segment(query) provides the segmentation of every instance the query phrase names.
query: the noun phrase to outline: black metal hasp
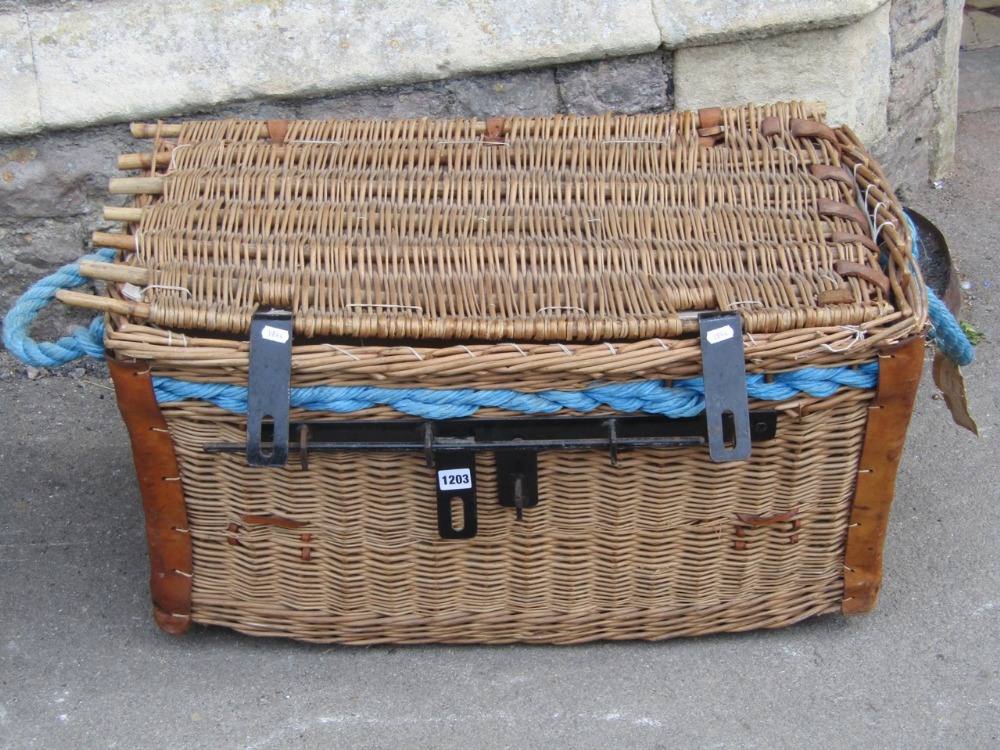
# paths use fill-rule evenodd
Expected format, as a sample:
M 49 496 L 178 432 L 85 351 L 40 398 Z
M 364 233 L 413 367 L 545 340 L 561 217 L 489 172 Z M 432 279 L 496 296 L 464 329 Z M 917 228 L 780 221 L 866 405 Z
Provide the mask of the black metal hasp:
M 287 465 L 289 450 L 289 427 L 290 381 L 293 324 L 291 312 L 273 310 L 255 313 L 251 321 L 249 359 L 246 457 L 249 466 L 281 467 Z M 270 440 L 266 444 L 262 439 L 265 424 L 270 421 Z M 270 450 L 265 453 L 265 444 Z
M 713 461 L 724 462 L 743 460 L 749 457 L 751 452 L 751 431 L 741 319 L 737 313 L 700 313 L 699 321 L 706 407 L 705 415 L 710 456 Z

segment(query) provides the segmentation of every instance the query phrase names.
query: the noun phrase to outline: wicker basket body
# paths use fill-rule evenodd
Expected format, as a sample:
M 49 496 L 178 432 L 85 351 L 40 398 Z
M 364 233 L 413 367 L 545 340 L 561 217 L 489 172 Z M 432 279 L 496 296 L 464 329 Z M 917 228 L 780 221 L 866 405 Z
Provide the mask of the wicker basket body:
M 121 239 L 121 266 L 131 268 L 142 289 L 112 283 L 107 344 L 134 448 L 149 523 L 154 602 L 159 625 L 175 633 L 195 622 L 320 642 L 554 642 L 667 637 L 785 625 L 819 613 L 863 611 L 873 606 L 881 573 L 881 547 L 899 452 L 919 375 L 926 301 L 899 207 L 876 164 L 847 130 L 826 128 L 815 107 L 780 105 L 652 116 L 437 122 L 199 122 L 137 130 L 154 140 L 143 189 Z M 539 450 L 536 501 L 521 517 L 497 502 L 497 467 L 488 450 L 475 457 L 478 532 L 470 539 L 441 539 L 435 517 L 435 471 L 420 453 L 318 451 L 280 468 L 248 467 L 245 456 L 210 449 L 247 440 L 247 415 L 214 397 L 181 398 L 168 389 L 178 382 L 218 393 L 248 386 L 250 317 L 266 306 L 292 311 L 291 384 L 294 394 L 322 388 L 443 393 L 506 392 L 556 399 L 602 386 L 656 382 L 668 387 L 703 375 L 696 314 L 710 309 L 739 312 L 748 374 L 763 384 L 808 370 L 879 371 L 870 386 L 841 386 L 822 398 L 801 391 L 749 401 L 751 412 L 776 411 L 775 437 L 755 443 L 749 460 L 715 464 L 704 445 L 623 451 L 613 463 L 606 449 Z M 414 420 L 405 408 L 374 403 L 352 410 L 292 408 L 292 424 Z M 526 414 L 485 400 L 469 419 L 523 419 Z M 549 410 L 553 421 L 580 417 L 580 406 Z M 588 415 L 622 416 L 613 404 L 596 404 Z

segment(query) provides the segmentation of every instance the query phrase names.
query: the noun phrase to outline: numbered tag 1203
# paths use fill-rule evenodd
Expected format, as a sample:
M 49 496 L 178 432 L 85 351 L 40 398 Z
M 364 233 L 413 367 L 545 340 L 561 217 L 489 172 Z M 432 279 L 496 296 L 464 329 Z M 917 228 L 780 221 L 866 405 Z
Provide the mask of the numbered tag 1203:
M 458 468 L 454 469 L 441 470 L 437 471 L 439 489 L 443 491 L 469 489 L 472 488 L 472 473 L 471 469 L 465 468 Z

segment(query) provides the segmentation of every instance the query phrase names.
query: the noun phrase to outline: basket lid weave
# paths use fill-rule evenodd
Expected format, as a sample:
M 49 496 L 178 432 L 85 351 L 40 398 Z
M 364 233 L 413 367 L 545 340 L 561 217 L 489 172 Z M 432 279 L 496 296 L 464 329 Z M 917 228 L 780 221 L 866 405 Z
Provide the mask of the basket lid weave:
M 291 309 L 297 334 L 390 339 L 597 341 L 679 336 L 692 330 L 699 310 L 739 310 L 750 334 L 823 326 L 875 324 L 911 315 L 918 284 L 910 284 L 909 252 L 899 206 L 877 167 L 848 129 L 823 126 L 818 109 L 796 104 L 637 116 L 509 118 L 481 121 L 202 121 L 153 128 L 152 175 L 163 174 L 158 196 L 141 196 L 142 218 L 130 226 L 136 252 L 124 261 L 150 270 L 145 296 L 150 322 L 170 328 L 245 333 L 258 307 Z

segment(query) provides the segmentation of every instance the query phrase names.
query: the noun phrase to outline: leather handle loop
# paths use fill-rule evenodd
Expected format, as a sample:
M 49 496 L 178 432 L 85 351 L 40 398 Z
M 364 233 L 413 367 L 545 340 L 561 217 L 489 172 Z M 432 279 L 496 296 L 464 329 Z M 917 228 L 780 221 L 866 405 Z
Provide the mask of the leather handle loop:
M 856 277 L 864 279 L 877 287 L 882 291 L 884 295 L 888 295 L 890 291 L 890 280 L 885 274 L 878 270 L 869 266 L 845 260 L 840 260 L 834 263 L 834 271 L 841 276 L 846 277 Z
M 841 202 L 823 198 L 818 199 L 818 210 L 820 215 L 826 217 L 835 217 L 854 222 L 865 228 L 869 226 L 868 218 L 859 208 Z
M 880 249 L 872 239 L 866 236 L 854 233 L 844 232 L 838 232 L 836 231 L 832 233 L 830 241 L 836 244 L 847 244 L 858 243 L 862 244 L 877 254 L 881 252 Z
M 798 118 L 794 118 L 790 120 L 790 130 L 793 136 L 800 138 L 814 138 L 826 140 L 832 143 L 837 143 L 837 139 L 836 135 L 832 129 L 824 124 L 816 121 Z
M 851 188 L 855 188 L 855 183 L 850 173 L 846 168 L 838 166 L 826 164 L 811 164 L 809 167 L 810 174 L 820 180 L 834 180 L 842 183 Z

